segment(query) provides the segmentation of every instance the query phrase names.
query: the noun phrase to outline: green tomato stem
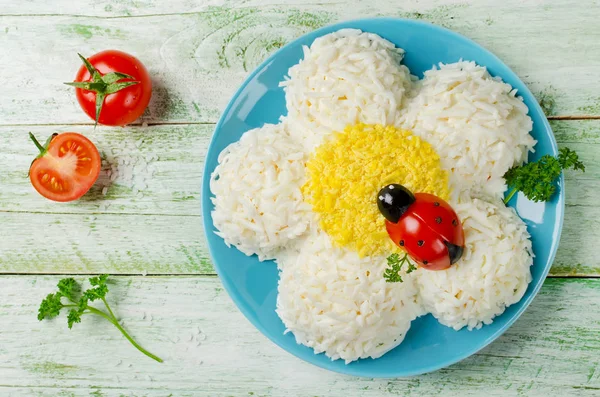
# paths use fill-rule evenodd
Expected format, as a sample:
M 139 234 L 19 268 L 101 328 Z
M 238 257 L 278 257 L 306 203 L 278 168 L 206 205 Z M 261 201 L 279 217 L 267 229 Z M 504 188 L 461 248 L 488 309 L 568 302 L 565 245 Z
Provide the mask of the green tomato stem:
M 88 310 L 95 314 L 97 314 L 103 317 L 113 324 L 126 338 L 132 345 L 142 353 L 160 363 L 164 362 L 162 359 L 151 353 L 138 344 L 127 332 L 118 322 L 114 315 L 110 316 L 103 312 L 97 309 L 88 306 Z M 108 303 L 104 302 L 111 314 L 113 313 L 108 306 Z
M 40 155 L 44 155 L 46 153 L 47 149 L 43 147 L 31 132 L 29 132 L 29 136 L 30 138 L 33 142 L 40 152 Z

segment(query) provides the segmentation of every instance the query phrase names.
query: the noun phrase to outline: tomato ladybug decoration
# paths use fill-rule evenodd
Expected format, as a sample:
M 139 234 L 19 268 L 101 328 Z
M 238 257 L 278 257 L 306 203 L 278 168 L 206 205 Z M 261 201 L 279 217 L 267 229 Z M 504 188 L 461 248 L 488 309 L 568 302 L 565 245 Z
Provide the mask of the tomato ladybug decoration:
M 464 231 L 456 213 L 449 204 L 435 195 L 424 193 L 413 193 L 402 185 L 396 184 L 390 184 L 380 190 L 377 201 L 379 210 L 386 219 L 386 229 L 391 239 L 408 253 L 408 255 L 422 267 L 431 270 L 441 270 L 446 269 L 459 260 L 464 250 Z

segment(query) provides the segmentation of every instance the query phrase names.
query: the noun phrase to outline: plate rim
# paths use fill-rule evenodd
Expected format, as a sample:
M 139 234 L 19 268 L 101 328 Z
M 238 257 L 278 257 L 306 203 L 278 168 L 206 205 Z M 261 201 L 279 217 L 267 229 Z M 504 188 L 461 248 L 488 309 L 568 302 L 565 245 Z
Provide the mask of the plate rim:
M 350 364 L 340 368 L 324 365 L 333 361 L 321 362 L 313 359 L 317 354 L 308 359 L 288 350 L 275 340 L 270 334 L 255 318 L 238 293 L 233 293 L 236 289 L 222 274 L 222 270 L 215 258 L 210 240 L 207 239 L 207 235 L 215 232 L 211 214 L 213 205 L 211 199 L 210 178 L 214 168 L 209 170 L 209 163 L 205 161 L 201 186 L 201 213 L 203 220 L 203 227 L 211 260 L 219 278 L 229 296 L 248 321 L 266 337 L 281 349 L 302 361 L 323 369 L 346 375 L 381 379 L 402 378 L 430 373 L 457 363 L 481 351 L 507 331 L 522 315 L 538 294 L 555 260 L 563 229 L 565 206 L 565 193 L 564 172 L 561 172 L 558 183 L 560 187 L 557 202 L 558 219 L 554 222 L 558 224 L 558 232 L 552 242 L 550 255 L 539 280 L 528 297 L 518 301 L 523 304 L 505 324 L 476 347 L 466 349 L 454 358 L 420 370 L 395 372 L 393 370 L 377 371 L 361 368 L 357 370 Z M 546 116 L 534 95 L 520 77 L 494 53 L 468 37 L 444 27 L 424 21 L 397 17 L 371 17 L 347 20 L 330 24 L 303 34 L 280 48 L 255 67 L 230 98 L 215 127 L 204 158 L 206 159 L 214 149 L 217 134 L 221 129 L 236 100 L 256 75 L 260 72 L 286 49 L 304 41 L 306 36 L 313 35 L 317 38 L 334 31 L 346 28 L 364 30 L 350 25 L 381 21 L 414 25 L 421 25 L 466 42 L 487 54 L 496 62 L 502 66 L 520 82 L 524 89 L 519 89 L 519 96 L 531 96 L 535 110 L 542 115 L 542 126 L 549 134 L 552 155 L 558 154 L 558 147 L 554 133 Z M 533 111 L 529 106 L 529 115 Z

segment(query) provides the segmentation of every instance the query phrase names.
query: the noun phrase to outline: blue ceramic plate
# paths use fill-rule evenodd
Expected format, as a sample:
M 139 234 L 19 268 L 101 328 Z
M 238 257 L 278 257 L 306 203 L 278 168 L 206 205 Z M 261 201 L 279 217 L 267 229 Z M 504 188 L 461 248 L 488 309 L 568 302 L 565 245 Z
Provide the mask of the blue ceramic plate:
M 286 115 L 284 92 L 278 85 L 290 67 L 299 62 L 303 56 L 302 45 L 309 45 L 318 37 L 343 28 L 355 28 L 378 34 L 406 51 L 404 63 L 414 75 L 422 77 L 424 72 L 439 62 L 450 63 L 462 59 L 475 61 L 516 88 L 528 107 L 533 121 L 533 137 L 538 141 L 535 154 L 531 155 L 529 161 L 535 160 L 544 154 L 557 154 L 555 138 L 540 106 L 523 82 L 497 57 L 474 42 L 456 33 L 430 24 L 409 20 L 384 18 L 351 21 L 329 26 L 305 35 L 282 48 L 269 58 L 252 73 L 233 97 L 217 125 L 206 158 L 202 191 L 202 209 L 205 231 L 214 265 L 227 291 L 244 315 L 265 335 L 278 345 L 299 358 L 326 369 L 352 375 L 371 377 L 399 377 L 426 373 L 455 363 L 475 353 L 497 338 L 512 325 L 528 306 L 541 287 L 555 256 L 562 227 L 564 207 L 563 179 L 559 181 L 560 193 L 549 203 L 530 203 L 521 196 L 511 202 L 525 221 L 531 234 L 535 256 L 532 272 L 533 279 L 521 301 L 511 306 L 490 325 L 474 331 L 462 330 L 458 332 L 441 325 L 430 315 L 415 320 L 402 344 L 379 359 L 365 359 L 346 365 L 341 360 L 332 361 L 322 354 L 315 355 L 312 349 L 297 344 L 292 334 L 283 335 L 284 325 L 275 313 L 278 273 L 275 263 L 260 263 L 256 257 L 247 257 L 236 249 L 227 247 L 221 238 L 215 235 L 211 215 L 213 206 L 210 200 L 209 178 L 216 166 L 218 154 L 229 144 L 238 140 L 245 131 L 261 126 L 265 123 L 276 123 L 281 115 Z

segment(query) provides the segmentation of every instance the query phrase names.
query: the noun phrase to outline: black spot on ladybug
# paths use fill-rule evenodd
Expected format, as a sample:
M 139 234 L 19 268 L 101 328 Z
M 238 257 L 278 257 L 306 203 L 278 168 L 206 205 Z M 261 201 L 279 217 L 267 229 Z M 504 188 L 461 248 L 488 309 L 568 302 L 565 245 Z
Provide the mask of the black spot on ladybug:
M 404 246 L 405 242 L 404 244 L 404 240 L 400 240 L 399 243 L 400 246 Z
M 422 264 L 423 263 L 425 265 L 429 264 L 428 263 L 428 261 L 427 260 L 423 260 Z
M 442 223 L 442 219 L 441 217 L 437 217 L 436 216 L 435 221 L 437 224 L 441 224 Z
M 418 240 L 417 245 L 419 246 L 423 246 L 424 242 L 423 240 Z
M 454 226 L 457 226 L 458 224 L 458 222 L 455 218 L 452 222 L 453 227 Z
M 436 207 L 440 205 L 440 203 L 436 201 L 435 203 L 434 201 L 434 206 L 436 206 Z

